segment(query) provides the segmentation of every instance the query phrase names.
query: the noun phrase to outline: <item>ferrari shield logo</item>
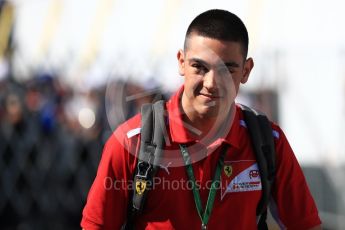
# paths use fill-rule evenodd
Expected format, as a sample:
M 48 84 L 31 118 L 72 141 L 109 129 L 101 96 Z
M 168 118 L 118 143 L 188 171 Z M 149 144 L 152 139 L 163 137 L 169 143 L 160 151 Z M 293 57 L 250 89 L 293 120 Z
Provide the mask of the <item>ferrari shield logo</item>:
M 230 165 L 224 165 L 224 172 L 227 177 L 230 177 L 232 174 L 232 166 Z
M 138 180 L 140 181 L 136 181 L 136 185 L 134 186 L 136 186 L 136 190 L 137 194 L 141 195 L 145 190 L 146 188 L 146 181 Z

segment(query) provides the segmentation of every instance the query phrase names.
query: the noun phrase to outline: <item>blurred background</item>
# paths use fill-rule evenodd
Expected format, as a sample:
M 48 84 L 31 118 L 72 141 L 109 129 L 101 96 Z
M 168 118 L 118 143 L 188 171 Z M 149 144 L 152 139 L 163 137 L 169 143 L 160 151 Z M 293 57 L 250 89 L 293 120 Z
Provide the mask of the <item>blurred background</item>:
M 283 128 L 305 173 L 309 185 L 318 206 L 324 229 L 344 229 L 345 223 L 345 138 L 345 31 L 341 25 L 345 21 L 344 2 L 340 0 L 321 1 L 315 0 L 246 0 L 242 1 L 226 0 L 171 1 L 153 0 L 142 1 L 124 0 L 0 0 L 0 229 L 79 229 L 82 209 L 97 168 L 104 143 L 118 124 L 135 114 L 142 103 L 160 98 L 168 98 L 183 82 L 177 71 L 176 53 L 183 45 L 184 34 L 191 20 L 198 14 L 208 9 L 217 8 L 227 9 L 242 18 L 248 28 L 250 40 L 249 55 L 254 58 L 255 66 L 248 83 L 241 90 L 238 101 L 252 106 L 266 113 Z

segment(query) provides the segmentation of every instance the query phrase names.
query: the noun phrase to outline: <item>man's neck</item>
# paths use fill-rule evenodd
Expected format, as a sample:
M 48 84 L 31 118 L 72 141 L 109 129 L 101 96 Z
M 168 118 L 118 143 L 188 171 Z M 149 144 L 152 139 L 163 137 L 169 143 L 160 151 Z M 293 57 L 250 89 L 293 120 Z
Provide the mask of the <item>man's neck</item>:
M 211 117 L 202 116 L 195 111 L 190 109 L 193 107 L 187 104 L 189 103 L 183 103 L 181 99 L 181 107 L 183 115 L 182 116 L 183 121 L 194 128 L 194 129 L 198 131 L 199 135 L 197 135 L 197 139 L 206 141 L 211 143 L 218 138 L 226 136 L 230 129 L 232 124 L 233 119 L 235 115 L 235 106 L 234 102 L 227 112 L 223 113 L 219 113 L 217 116 Z

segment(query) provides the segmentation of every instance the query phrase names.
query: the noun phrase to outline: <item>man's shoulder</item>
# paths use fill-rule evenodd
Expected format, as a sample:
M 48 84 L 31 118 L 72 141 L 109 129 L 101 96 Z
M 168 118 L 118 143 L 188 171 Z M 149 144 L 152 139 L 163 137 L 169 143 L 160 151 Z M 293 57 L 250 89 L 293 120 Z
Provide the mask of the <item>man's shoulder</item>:
M 134 129 L 140 128 L 141 124 L 141 114 L 139 113 L 134 116 L 130 118 L 124 122 L 119 125 L 117 129 L 117 130 L 121 131 L 126 134 L 130 131 Z
M 275 122 L 271 120 L 269 116 L 263 112 L 259 111 L 259 112 L 267 117 L 270 123 L 272 130 L 273 137 L 277 140 L 280 139 L 281 136 L 285 136 L 283 134 L 283 132 L 279 125 Z M 247 128 L 246 126 L 246 122 L 244 118 L 242 109 L 241 104 L 236 103 L 236 107 L 237 111 L 239 114 L 238 119 L 240 120 L 240 124 L 245 127 Z M 256 110 L 255 108 L 252 109 Z M 247 107 L 249 107 L 248 105 Z M 250 108 L 252 108 L 251 106 Z
M 136 114 L 136 115 L 117 126 L 117 127 L 110 137 L 108 138 L 107 143 L 113 143 L 117 141 L 118 142 L 122 143 L 126 141 L 126 139 L 129 139 L 136 135 L 140 133 L 141 119 L 141 115 L 140 113 Z

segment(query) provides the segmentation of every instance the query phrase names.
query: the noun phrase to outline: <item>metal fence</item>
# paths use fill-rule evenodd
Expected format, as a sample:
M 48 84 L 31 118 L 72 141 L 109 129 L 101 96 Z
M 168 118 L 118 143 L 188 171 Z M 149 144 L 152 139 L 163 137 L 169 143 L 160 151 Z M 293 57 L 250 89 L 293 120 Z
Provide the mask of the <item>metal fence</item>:
M 37 129 L 34 119 L 27 119 L 26 121 L 13 127 L 1 128 L 0 145 L 0 217 L 1 229 L 77 229 L 81 218 L 81 211 L 91 184 L 95 174 L 100 157 L 103 143 L 101 135 L 92 140 L 85 141 L 60 128 L 56 129 L 50 133 L 45 133 Z

